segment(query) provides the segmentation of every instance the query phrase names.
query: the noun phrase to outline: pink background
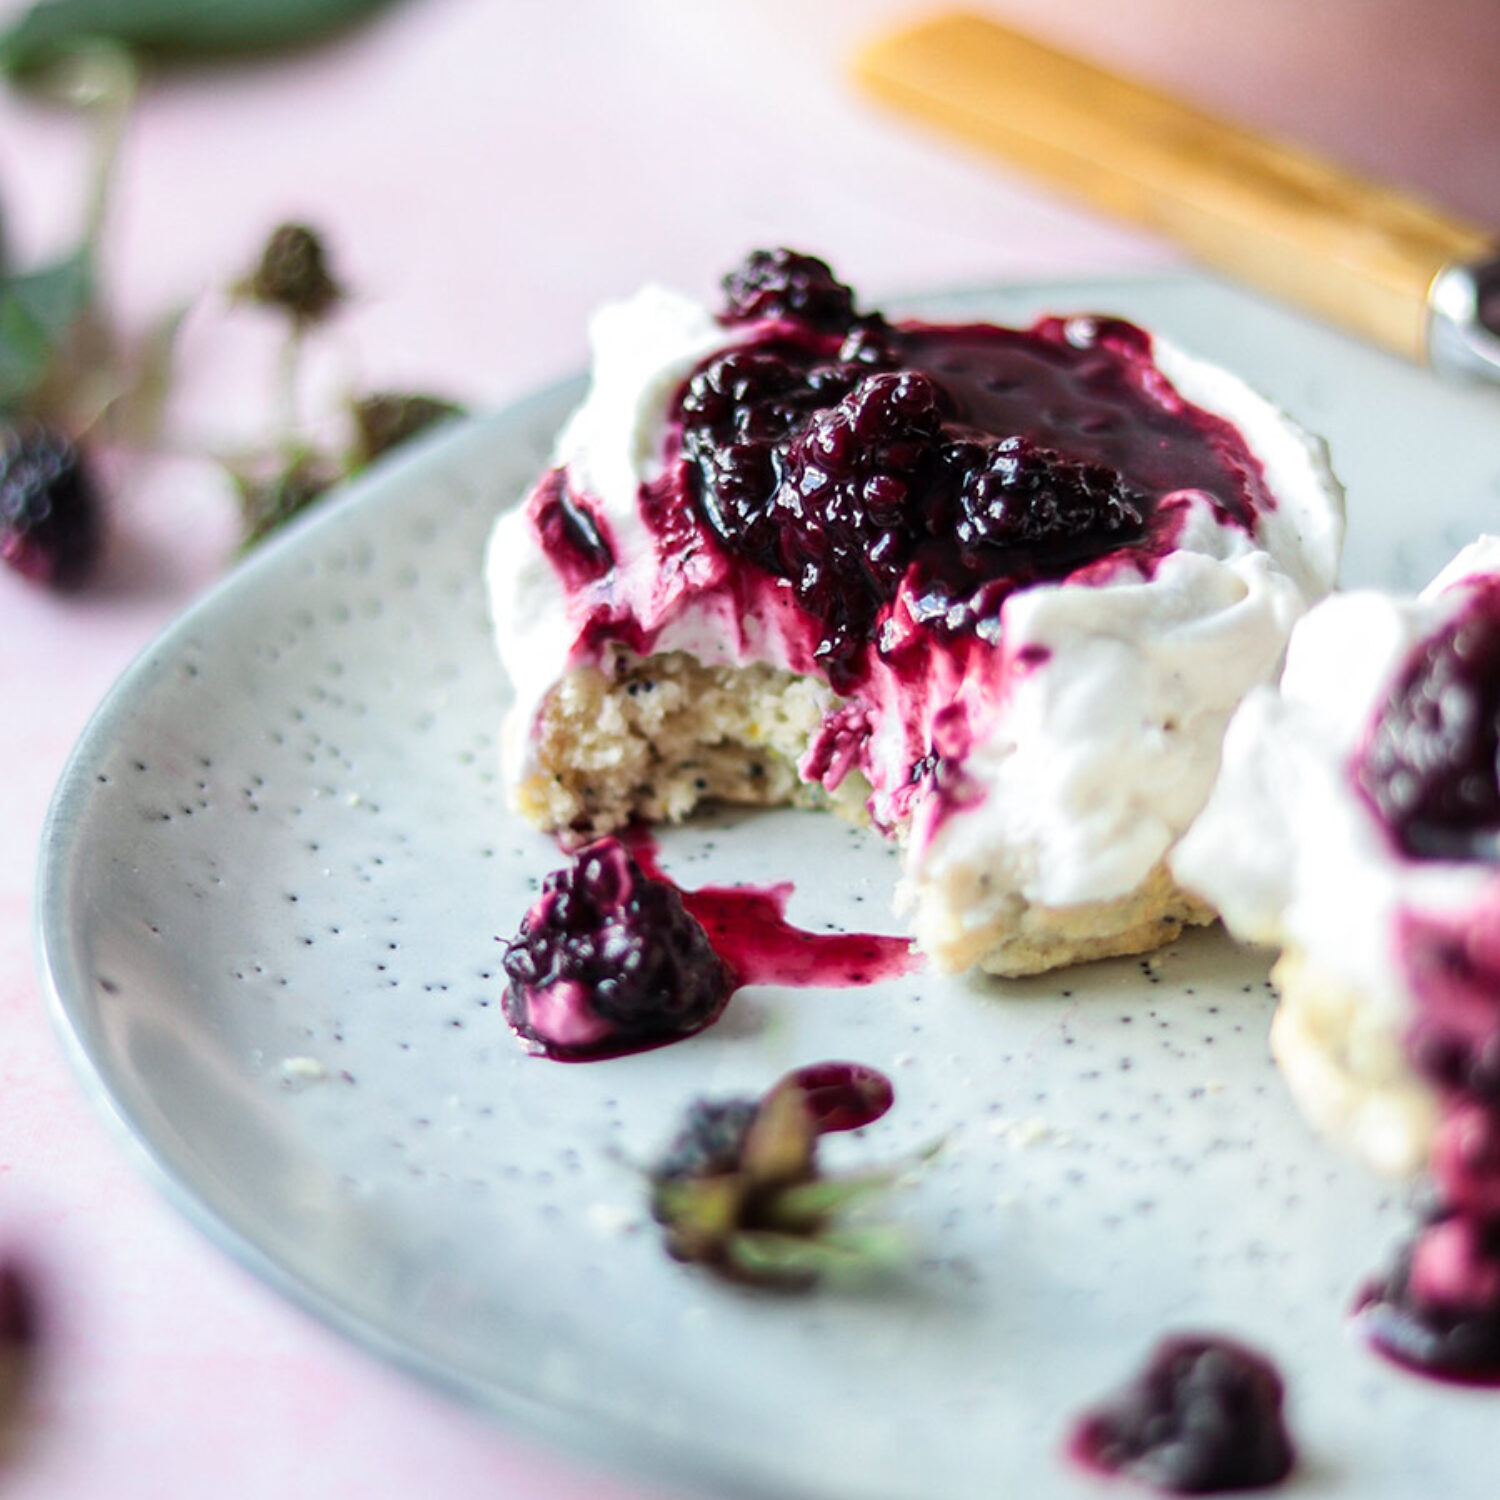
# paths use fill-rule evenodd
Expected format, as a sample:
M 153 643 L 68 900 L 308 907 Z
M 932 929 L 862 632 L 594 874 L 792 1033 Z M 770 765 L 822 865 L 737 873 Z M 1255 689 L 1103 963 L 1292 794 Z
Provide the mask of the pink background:
M 1012 175 L 874 112 L 851 93 L 842 63 L 860 35 L 913 9 L 894 0 L 767 0 L 733 6 L 693 0 L 409 0 L 340 44 L 271 64 L 178 77 L 149 87 L 124 143 L 107 239 L 107 288 L 120 321 L 138 331 L 166 309 L 197 296 L 185 342 L 187 386 L 171 417 L 176 458 L 111 463 L 115 516 L 106 566 L 93 589 L 63 600 L 0 576 L 0 1062 L 0 1258 L 21 1258 L 36 1274 L 46 1329 L 32 1429 L 2 1481 L 21 1500 L 179 1495 L 374 1497 L 444 1492 L 452 1500 L 623 1500 L 646 1492 L 525 1445 L 350 1348 L 245 1276 L 153 1193 L 95 1115 L 64 1060 L 41 1002 L 29 931 L 33 864 L 45 807 L 67 751 L 110 682 L 161 625 L 228 567 L 235 522 L 227 486 L 192 450 L 244 439 L 263 417 L 268 329 L 215 303 L 275 222 L 300 216 L 322 227 L 353 298 L 313 384 L 432 386 L 488 408 L 580 365 L 589 308 L 651 277 L 703 294 L 750 245 L 784 242 L 824 254 L 865 293 L 1040 275 L 1158 270 L 1178 263 L 1171 249 L 1068 208 Z M 1195 0 L 1014 0 L 989 7 L 1057 40 L 1493 224 L 1500 223 L 1500 9 L 1459 0 L 1268 0 L 1257 6 L 1205 6 Z M 69 244 L 82 202 L 83 132 L 69 115 L 0 93 L 0 200 L 13 259 L 24 266 Z

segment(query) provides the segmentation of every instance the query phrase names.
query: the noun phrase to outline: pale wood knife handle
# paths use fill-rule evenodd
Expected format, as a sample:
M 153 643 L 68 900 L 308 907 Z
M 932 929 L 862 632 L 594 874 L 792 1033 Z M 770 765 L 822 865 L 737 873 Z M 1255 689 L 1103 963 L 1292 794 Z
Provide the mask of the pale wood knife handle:
M 1351 174 L 1315 154 L 1256 134 L 974 15 L 945 13 L 867 46 L 856 59 L 857 77 L 878 97 L 992 151 L 1100 207 L 1166 234 L 1208 264 L 1415 360 L 1425 359 L 1429 286 L 1444 265 L 1474 261 L 1493 253 L 1494 236 L 1408 196 Z

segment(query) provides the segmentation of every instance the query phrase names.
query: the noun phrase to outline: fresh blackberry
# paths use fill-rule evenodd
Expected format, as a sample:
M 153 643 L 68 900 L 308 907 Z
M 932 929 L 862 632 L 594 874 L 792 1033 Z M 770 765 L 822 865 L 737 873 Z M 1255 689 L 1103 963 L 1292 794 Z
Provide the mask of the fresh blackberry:
M 1265 1487 L 1279 1483 L 1292 1469 L 1294 1453 L 1282 1419 L 1283 1385 L 1274 1367 L 1260 1355 L 1221 1338 L 1186 1336 L 1165 1340 L 1154 1352 L 1143 1372 L 1109 1403 L 1083 1417 L 1070 1444 L 1073 1455 L 1089 1467 L 1125 1476 L 1170 1493 L 1194 1494 Z
M 509 982 L 504 1001 L 505 1014 L 519 1036 L 555 1056 L 606 1055 L 662 1042 L 700 1030 L 718 1016 L 734 986 L 733 972 L 713 949 L 703 928 L 685 909 L 680 894 L 668 883 L 648 877 L 617 838 L 604 838 L 580 850 L 571 866 L 547 876 L 540 898 L 524 918 L 517 938 L 508 945 L 503 963 Z
M 732 324 L 773 318 L 796 319 L 816 328 L 841 333 L 855 322 L 854 294 L 848 286 L 838 281 L 824 260 L 783 248 L 753 251 L 742 264 L 724 278 L 726 298 L 724 321 Z
M 828 1275 L 864 1274 L 888 1263 L 900 1244 L 885 1225 L 857 1223 L 852 1208 L 887 1189 L 898 1175 L 892 1169 L 825 1177 L 818 1160 L 818 1140 L 827 1131 L 856 1129 L 880 1117 L 894 1100 L 889 1081 L 874 1069 L 850 1062 L 815 1063 L 785 1076 L 761 1098 L 698 1099 L 689 1106 L 669 1147 L 646 1173 L 652 1217 L 663 1227 L 666 1250 L 674 1259 L 703 1266 L 728 1279 L 793 1290 L 807 1289 Z
M 27 420 L 0 426 L 0 558 L 31 580 L 65 590 L 83 583 L 97 562 L 102 543 L 102 510 L 98 494 L 80 449 L 62 432 L 34 421 Z

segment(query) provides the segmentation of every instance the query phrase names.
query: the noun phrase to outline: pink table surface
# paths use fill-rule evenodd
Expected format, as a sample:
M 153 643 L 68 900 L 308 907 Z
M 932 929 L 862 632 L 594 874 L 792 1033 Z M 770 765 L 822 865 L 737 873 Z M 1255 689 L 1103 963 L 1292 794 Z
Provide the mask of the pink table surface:
M 331 380 L 437 387 L 491 407 L 582 363 L 584 317 L 599 300 L 652 277 L 702 293 L 750 245 L 783 242 L 820 251 L 868 293 L 1026 276 L 1145 272 L 1179 264 L 1168 248 L 1058 204 L 1022 180 L 884 117 L 853 97 L 840 66 L 856 36 L 911 9 L 897 0 L 768 0 L 731 7 L 680 0 L 410 0 L 340 44 L 286 61 L 161 81 L 146 92 L 125 142 L 107 241 L 108 287 L 121 321 L 138 329 L 166 307 L 229 282 L 273 223 L 298 215 L 322 226 L 355 300 L 338 325 Z M 46 1320 L 34 1425 L 0 1485 L 17 1500 L 284 1495 L 629 1499 L 647 1490 L 527 1445 L 351 1348 L 241 1272 L 154 1194 L 95 1115 L 64 1059 L 40 999 L 30 927 L 34 858 L 47 801 L 69 748 L 113 678 L 159 627 L 228 568 L 234 525 L 230 495 L 209 465 L 181 458 L 113 464 L 114 526 L 103 576 L 83 595 L 62 600 L 0 576 L 0 1159 L 0 1253 L 33 1267 Z M 992 8 L 1047 35 L 1421 191 L 1480 220 L 1500 220 L 1500 11 L 1459 0 L 1272 0 L 1253 8 L 1168 0 L 1015 0 Z M 14 256 L 23 263 L 67 244 L 81 199 L 81 132 L 69 116 L 0 93 L 0 199 Z M 188 389 L 175 419 L 183 442 L 244 432 L 264 382 L 265 332 L 210 312 L 196 314 Z

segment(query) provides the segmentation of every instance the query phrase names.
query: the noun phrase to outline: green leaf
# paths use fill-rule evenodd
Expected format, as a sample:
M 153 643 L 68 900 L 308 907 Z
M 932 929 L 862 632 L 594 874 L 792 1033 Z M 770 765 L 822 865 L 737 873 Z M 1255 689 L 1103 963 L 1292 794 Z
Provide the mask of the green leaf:
M 154 59 L 223 57 L 274 51 L 313 41 L 351 25 L 389 4 L 392 0 L 39 0 L 0 36 L 0 72 L 23 81 L 80 48 L 105 39 Z
M 0 409 L 19 407 L 40 386 L 79 320 L 89 308 L 93 294 L 93 270 L 88 252 L 80 251 L 61 261 L 34 271 L 0 279 Z
M 788 1187 L 777 1192 L 764 1205 L 765 1216 L 777 1228 L 793 1232 L 810 1230 L 857 1202 L 877 1195 L 889 1189 L 899 1174 L 894 1171 L 873 1171 L 863 1174 L 824 1178 Z
M 822 1280 L 854 1281 L 898 1265 L 910 1249 L 904 1236 L 886 1225 L 829 1231 L 812 1238 L 761 1231 L 738 1231 L 726 1244 L 726 1258 L 733 1270 L 755 1282 L 805 1288 Z

